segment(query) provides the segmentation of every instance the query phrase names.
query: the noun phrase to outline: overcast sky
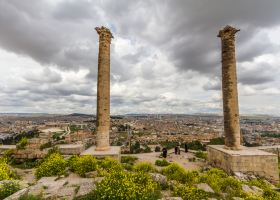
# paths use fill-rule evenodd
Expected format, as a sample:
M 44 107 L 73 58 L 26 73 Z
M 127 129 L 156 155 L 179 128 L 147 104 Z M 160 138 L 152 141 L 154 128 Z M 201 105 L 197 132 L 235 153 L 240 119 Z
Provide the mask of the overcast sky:
M 280 115 L 280 0 L 142 0 L 110 0 L 0 0 L 0 112 L 26 112 L 69 113 L 78 112 L 95 114 L 96 110 L 96 88 L 98 45 L 98 36 L 94 28 L 103 25 L 111 29 L 114 36 L 111 46 L 111 114 L 140 113 L 222 113 L 221 85 L 220 40 L 217 36 L 218 31 L 228 24 L 240 29 L 236 36 L 237 65 L 240 114 L 265 114 Z

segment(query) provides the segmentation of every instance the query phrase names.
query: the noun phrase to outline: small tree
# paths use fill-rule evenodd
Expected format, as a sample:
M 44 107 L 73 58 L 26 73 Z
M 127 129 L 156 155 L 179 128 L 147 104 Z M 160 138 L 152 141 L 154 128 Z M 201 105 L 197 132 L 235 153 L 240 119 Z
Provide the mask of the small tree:
M 17 149 L 25 149 L 25 147 L 26 147 L 28 143 L 28 139 L 25 137 L 21 138 L 21 139 L 16 145 Z
M 160 146 L 156 146 L 155 148 L 155 152 L 160 152 L 161 150 Z

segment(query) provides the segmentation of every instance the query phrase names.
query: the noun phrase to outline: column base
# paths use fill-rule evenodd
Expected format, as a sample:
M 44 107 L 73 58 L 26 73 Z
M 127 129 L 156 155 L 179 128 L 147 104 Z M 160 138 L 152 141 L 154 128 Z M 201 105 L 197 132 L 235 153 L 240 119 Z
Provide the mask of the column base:
M 120 160 L 121 148 L 120 146 L 109 146 L 109 149 L 105 150 L 98 150 L 97 151 L 96 146 L 92 146 L 86 150 L 80 154 L 83 155 L 90 155 L 97 158 L 101 158 L 110 157 L 114 158 L 118 160 Z
M 237 150 L 232 150 L 226 149 L 224 145 L 207 145 L 208 159 L 208 163 L 214 167 L 220 168 L 227 172 L 228 174 L 232 174 L 236 172 L 240 172 L 246 174 L 253 174 L 259 177 L 264 178 L 272 182 L 277 183 L 279 182 L 278 165 L 278 158 L 276 154 L 271 153 L 256 149 L 257 148 L 251 148 L 242 146 L 242 149 Z
M 231 150 L 238 150 L 236 151 L 240 150 L 243 150 L 243 146 L 237 146 L 231 147 L 224 145 L 224 149 Z
M 95 151 L 108 151 L 110 148 L 110 146 L 106 147 L 97 147 L 96 146 Z

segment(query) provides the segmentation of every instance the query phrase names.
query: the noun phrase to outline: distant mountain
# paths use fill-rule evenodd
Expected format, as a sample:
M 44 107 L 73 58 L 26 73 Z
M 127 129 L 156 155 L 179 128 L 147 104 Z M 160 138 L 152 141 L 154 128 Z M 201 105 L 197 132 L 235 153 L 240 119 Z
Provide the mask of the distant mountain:
M 0 113 L 0 116 L 18 116 L 27 117 L 42 116 L 46 116 L 53 115 L 55 114 L 41 113 Z
M 95 115 L 86 114 L 80 113 L 74 113 L 67 115 L 70 116 L 74 116 L 81 117 L 85 117 L 89 118 L 90 117 L 94 117 Z

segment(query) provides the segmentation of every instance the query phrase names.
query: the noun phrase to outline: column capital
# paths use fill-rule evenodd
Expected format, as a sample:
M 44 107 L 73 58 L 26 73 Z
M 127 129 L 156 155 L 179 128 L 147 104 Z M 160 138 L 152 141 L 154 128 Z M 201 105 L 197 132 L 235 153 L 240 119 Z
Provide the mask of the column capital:
M 96 27 L 95 29 L 97 32 L 100 38 L 106 38 L 110 39 L 114 37 L 113 36 L 110 30 L 107 28 L 103 26 L 99 27 Z
M 220 30 L 218 35 L 216 36 L 219 37 L 222 39 L 234 39 L 235 35 L 239 30 L 240 32 L 240 29 L 237 29 L 231 26 L 228 25 L 226 26 L 221 30 Z

